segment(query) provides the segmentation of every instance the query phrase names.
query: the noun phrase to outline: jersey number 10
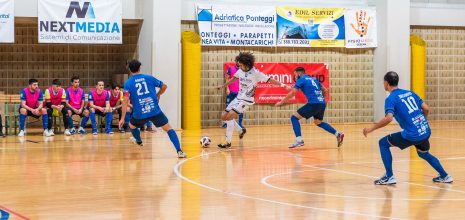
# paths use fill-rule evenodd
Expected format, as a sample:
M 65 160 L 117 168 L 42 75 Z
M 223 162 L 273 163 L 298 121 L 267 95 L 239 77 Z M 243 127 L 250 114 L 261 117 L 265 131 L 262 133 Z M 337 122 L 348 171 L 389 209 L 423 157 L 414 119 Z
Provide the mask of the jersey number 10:
M 415 101 L 413 97 L 411 96 L 410 95 L 407 99 L 407 101 L 403 99 L 401 99 L 404 104 L 406 105 L 408 109 L 408 113 L 410 114 L 415 111 L 419 109 L 418 106 Z
M 137 94 L 140 95 L 149 94 L 149 92 L 146 82 L 142 82 L 142 83 L 136 83 L 135 85 L 137 89 Z M 145 92 L 141 90 L 144 89 L 145 91 Z M 143 84 L 143 87 L 142 85 Z

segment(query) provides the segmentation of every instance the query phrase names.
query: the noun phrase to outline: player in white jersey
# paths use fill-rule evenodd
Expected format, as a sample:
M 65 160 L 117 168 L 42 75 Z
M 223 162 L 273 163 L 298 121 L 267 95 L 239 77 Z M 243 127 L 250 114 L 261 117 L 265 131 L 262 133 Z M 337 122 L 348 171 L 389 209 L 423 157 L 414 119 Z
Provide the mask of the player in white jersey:
M 227 124 L 226 135 L 226 140 L 217 146 L 221 148 L 227 148 L 231 147 L 232 135 L 235 127 L 240 133 L 238 137 L 242 139 L 247 130 L 241 127 L 235 120 L 238 116 L 240 114 L 244 113 L 248 107 L 254 104 L 254 100 L 255 90 L 258 82 L 267 82 L 284 87 L 286 87 L 286 85 L 271 78 L 258 70 L 254 66 L 255 58 L 250 52 L 242 52 L 235 58 L 240 68 L 234 76 L 223 85 L 216 88 L 220 89 L 225 87 L 239 79 L 239 91 L 237 96 L 226 108 L 221 117 L 222 120 Z

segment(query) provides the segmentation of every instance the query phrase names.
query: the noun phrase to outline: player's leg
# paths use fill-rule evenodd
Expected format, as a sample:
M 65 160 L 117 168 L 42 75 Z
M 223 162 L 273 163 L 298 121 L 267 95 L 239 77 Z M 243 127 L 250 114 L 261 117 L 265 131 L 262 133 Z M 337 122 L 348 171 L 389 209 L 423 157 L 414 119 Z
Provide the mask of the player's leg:
M 81 120 L 81 124 L 78 130 L 79 135 L 80 134 L 84 134 L 86 133 L 85 128 L 86 125 L 90 117 L 90 111 L 88 109 L 84 109 L 82 115 L 81 113 L 82 118 Z
M 168 122 L 168 120 L 166 116 L 163 112 L 159 112 L 161 113 L 149 119 L 157 127 L 161 127 L 168 135 L 171 141 L 177 152 L 179 158 L 185 158 L 187 155 L 183 152 L 181 148 L 179 139 L 176 133 L 172 128 Z
M 110 112 L 102 113 L 102 116 L 105 116 L 105 133 L 108 134 L 113 134 L 113 131 L 111 125 L 113 117 L 113 113 L 111 110 Z
M 127 111 L 125 117 L 124 129 L 128 129 L 129 127 L 129 123 L 131 116 L 132 110 L 129 106 L 127 109 Z
M 302 138 L 301 131 L 301 126 L 299 120 L 303 118 L 304 117 L 300 114 L 298 113 L 301 112 L 302 114 L 302 110 L 300 110 L 304 107 L 301 107 L 300 109 L 291 116 L 291 122 L 294 133 L 296 137 L 296 138 L 295 142 L 288 148 L 294 148 L 302 146 L 304 146 L 304 142 Z
M 47 112 L 48 118 L 48 126 L 47 128 L 49 131 L 52 130 L 53 120 L 52 121 L 53 108 L 45 108 Z
M 418 156 L 426 161 L 438 172 L 439 176 L 432 179 L 434 182 L 451 183 L 453 182 L 453 178 L 445 171 L 440 162 L 436 157 L 429 153 L 430 146 L 429 139 L 426 139 L 426 140 L 420 143 L 415 145 L 417 152 Z
M 99 114 L 101 112 L 99 111 L 94 108 L 90 108 L 90 117 L 92 129 L 92 134 L 97 136 L 98 132 L 97 126 L 96 119 L 97 110 Z
M 19 111 L 20 115 L 19 116 L 19 120 L 20 130 L 18 136 L 19 137 L 23 137 L 25 134 L 24 130 L 25 126 L 25 121 L 29 112 L 28 110 L 24 108 L 20 108 Z
M 318 104 L 314 105 L 311 106 L 314 110 L 315 114 L 313 115 L 314 119 L 314 124 L 328 132 L 336 136 L 337 141 L 337 145 L 338 147 L 342 146 L 343 141 L 344 137 L 344 133 L 343 132 L 339 132 L 328 123 L 323 121 L 326 105 L 327 104 Z
M 65 129 L 64 134 L 67 136 L 71 135 L 69 128 L 70 126 L 69 127 L 69 122 L 68 109 L 65 107 L 64 107 L 61 112 L 61 113 L 63 117 L 63 124 Z
M 143 127 L 147 120 L 148 119 L 136 119 L 132 117 L 131 116 L 129 123 L 129 127 L 131 131 L 132 135 L 132 136 L 130 139 L 131 142 L 140 146 L 143 146 L 142 139 L 141 139 L 139 127 Z
M 235 111 L 231 110 L 227 112 L 226 113 L 227 109 L 222 115 L 222 120 L 225 121 L 226 125 L 226 140 L 222 143 L 218 144 L 218 147 L 223 148 L 227 148 L 231 147 L 232 137 L 234 131 L 235 125 L 235 117 L 236 119 L 238 114 Z
M 51 135 L 48 128 L 49 126 L 49 118 L 47 113 L 47 109 L 46 108 L 42 108 L 37 114 L 34 115 L 38 116 L 42 116 L 43 127 L 44 131 L 43 130 L 43 135 L 48 137 L 51 136 Z

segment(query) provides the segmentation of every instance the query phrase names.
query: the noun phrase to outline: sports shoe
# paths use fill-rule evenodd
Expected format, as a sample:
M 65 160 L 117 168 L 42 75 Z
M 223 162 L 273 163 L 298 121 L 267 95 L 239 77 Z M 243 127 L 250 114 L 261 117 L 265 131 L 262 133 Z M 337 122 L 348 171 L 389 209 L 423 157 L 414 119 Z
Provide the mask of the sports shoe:
M 64 133 L 66 136 L 70 136 L 71 134 L 72 133 L 68 130 L 70 129 L 65 129 Z
M 218 144 L 218 147 L 223 148 L 230 148 L 231 147 L 231 143 L 229 143 L 225 141 L 224 143 Z
M 92 133 L 93 135 L 97 135 L 98 134 L 98 130 L 96 129 L 92 129 Z
M 50 137 L 51 136 L 47 129 L 46 128 L 43 132 L 43 136 L 48 137 Z
M 105 131 L 107 135 L 108 134 L 113 134 L 114 133 L 112 129 L 109 129 Z
M 337 139 L 337 147 L 341 147 L 343 143 L 344 135 L 344 133 L 340 132 L 342 133 L 338 133 L 336 137 Z
M 304 146 L 304 141 L 302 140 L 303 141 L 298 141 L 296 140 L 292 145 L 287 148 L 291 149 L 299 147 Z
M 154 132 L 154 130 L 152 126 L 148 126 L 145 130 L 147 132 Z
M 129 140 L 129 142 L 137 145 L 141 147 L 143 146 L 143 143 L 141 142 L 137 142 L 137 141 L 134 137 L 130 137 Z
M 54 130 L 53 129 L 49 129 L 48 132 L 50 136 L 55 136 Z
M 396 184 L 396 180 L 394 176 L 388 177 L 385 175 L 379 179 L 374 181 L 374 184 L 377 185 L 389 185 Z
M 25 135 L 25 134 L 24 130 L 20 130 L 18 136 L 19 137 L 24 137 Z
M 78 129 L 78 133 L 81 134 L 86 134 L 86 132 L 84 128 L 83 127 L 79 127 Z
M 447 176 L 443 178 L 439 175 L 439 176 L 432 179 L 434 181 L 432 182 L 445 183 L 452 183 L 453 181 L 453 180 L 452 176 L 448 175 Z
M 183 151 L 177 151 L 178 157 L 179 158 L 186 158 L 187 157 L 187 153 L 186 155 Z
M 246 128 L 242 128 L 242 130 L 240 134 L 239 133 L 239 138 L 242 139 L 246 133 Z
M 119 131 L 121 133 L 125 133 L 126 132 L 124 128 L 120 128 Z
M 70 130 L 70 134 L 73 135 L 77 132 L 76 131 L 74 127 Z

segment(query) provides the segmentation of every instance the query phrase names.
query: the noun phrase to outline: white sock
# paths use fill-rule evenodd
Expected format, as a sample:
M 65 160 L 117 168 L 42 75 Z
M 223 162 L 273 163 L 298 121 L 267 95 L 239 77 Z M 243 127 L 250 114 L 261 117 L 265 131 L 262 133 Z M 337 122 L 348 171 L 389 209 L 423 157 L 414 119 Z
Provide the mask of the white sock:
M 301 136 L 297 136 L 299 137 L 296 137 L 296 141 L 301 142 L 302 141 L 302 137 Z
M 229 120 L 231 121 L 226 121 L 227 126 L 226 131 L 226 141 L 229 143 L 233 142 L 232 141 L 232 137 L 234 130 L 234 126 L 235 128 L 234 123 L 236 121 L 232 120 Z
M 231 120 L 234 121 L 234 127 L 237 132 L 241 132 L 242 131 L 242 127 L 240 126 L 236 120 Z

